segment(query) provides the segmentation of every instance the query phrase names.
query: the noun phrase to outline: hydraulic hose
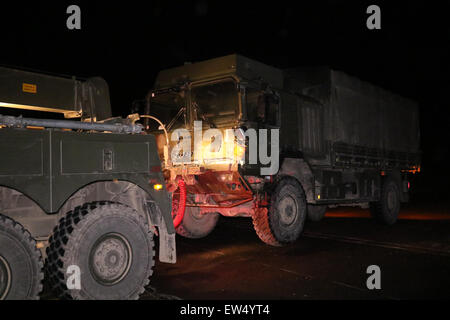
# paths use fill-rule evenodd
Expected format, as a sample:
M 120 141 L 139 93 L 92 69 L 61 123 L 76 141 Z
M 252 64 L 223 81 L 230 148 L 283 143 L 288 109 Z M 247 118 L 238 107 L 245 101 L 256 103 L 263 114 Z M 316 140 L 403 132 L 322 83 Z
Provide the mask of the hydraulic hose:
M 157 122 L 162 128 L 164 132 L 167 146 L 169 146 L 169 138 L 168 133 L 164 125 L 160 120 L 155 117 L 148 115 L 139 115 L 140 118 L 146 118 L 151 119 Z

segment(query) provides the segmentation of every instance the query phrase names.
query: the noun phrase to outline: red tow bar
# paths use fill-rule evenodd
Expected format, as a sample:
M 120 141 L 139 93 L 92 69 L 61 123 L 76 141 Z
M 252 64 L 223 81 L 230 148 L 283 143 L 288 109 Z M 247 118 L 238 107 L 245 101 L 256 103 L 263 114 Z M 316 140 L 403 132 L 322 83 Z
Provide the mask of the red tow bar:
M 174 227 L 177 228 L 181 223 L 184 217 L 186 202 L 186 187 L 185 183 L 183 179 L 178 180 L 178 187 L 180 194 L 178 205 L 178 209 L 176 213 L 174 212 L 174 207 L 172 201 L 172 216 L 174 217 L 173 224 L 174 222 Z

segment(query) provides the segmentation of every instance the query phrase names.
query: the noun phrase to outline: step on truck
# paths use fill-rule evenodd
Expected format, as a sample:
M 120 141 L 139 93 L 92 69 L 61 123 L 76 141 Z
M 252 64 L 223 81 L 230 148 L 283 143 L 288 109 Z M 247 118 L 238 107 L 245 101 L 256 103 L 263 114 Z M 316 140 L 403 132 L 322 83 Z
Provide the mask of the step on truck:
M 153 272 L 155 255 L 155 234 L 159 236 L 159 258 L 161 262 L 176 263 L 175 234 L 171 214 L 171 199 L 166 189 L 154 136 L 143 132 L 143 127 L 132 119 L 111 118 L 111 111 L 108 87 L 102 78 L 79 79 L 0 67 L 0 108 L 4 113 L 37 111 L 63 114 L 66 119 L 52 119 L 30 118 L 0 115 L 0 299 L 37 299 L 42 289 L 44 274 L 49 287 L 61 297 L 72 299 L 137 299 L 144 290 Z
M 159 72 L 154 87 L 148 94 L 142 107 L 145 113 L 161 120 L 157 123 L 146 118 L 146 130 L 157 134 L 158 149 L 161 157 L 168 190 L 173 192 L 173 218 L 177 234 L 190 238 L 200 238 L 209 234 L 215 226 L 220 215 L 230 217 L 251 217 L 256 232 L 260 239 L 269 245 L 278 246 L 292 243 L 299 238 L 306 220 L 318 221 L 323 218 L 328 207 L 345 206 L 360 206 L 369 209 L 376 221 L 389 225 L 396 222 L 401 204 L 409 199 L 409 175 L 420 171 L 419 127 L 418 107 L 414 102 L 341 72 L 325 68 L 299 68 L 281 70 L 239 55 L 230 55 L 196 63 L 191 63 Z

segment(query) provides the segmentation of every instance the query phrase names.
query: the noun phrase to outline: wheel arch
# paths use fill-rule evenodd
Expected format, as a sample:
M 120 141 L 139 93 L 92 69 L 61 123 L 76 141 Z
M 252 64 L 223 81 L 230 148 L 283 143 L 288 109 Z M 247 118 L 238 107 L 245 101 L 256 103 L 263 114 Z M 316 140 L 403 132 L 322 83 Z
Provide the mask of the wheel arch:
M 277 175 L 277 181 L 286 178 L 292 178 L 296 180 L 300 185 L 303 189 L 306 199 L 307 203 L 315 203 L 314 190 L 315 192 L 315 181 L 313 173 L 308 163 L 304 159 L 300 158 L 284 158 L 281 164 L 280 169 Z
M 31 234 L 33 238 L 47 238 L 57 221 L 57 215 L 50 215 L 44 211 L 38 202 L 19 190 L 5 186 L 0 186 L 0 213 L 3 215 L 12 219 L 23 226 Z
M 167 192 L 163 189 L 159 191 L 153 191 L 149 192 L 133 182 L 126 180 L 115 180 L 113 181 L 100 181 L 89 184 L 81 188 L 70 197 L 59 210 L 58 216 L 61 217 L 74 208 L 85 203 L 100 201 L 108 201 L 120 203 L 130 207 L 134 209 L 147 220 L 152 231 L 157 233 L 160 238 L 159 244 L 160 248 L 159 253 L 159 261 L 173 263 L 176 261 L 175 237 L 175 231 L 171 214 L 171 200 L 167 197 Z

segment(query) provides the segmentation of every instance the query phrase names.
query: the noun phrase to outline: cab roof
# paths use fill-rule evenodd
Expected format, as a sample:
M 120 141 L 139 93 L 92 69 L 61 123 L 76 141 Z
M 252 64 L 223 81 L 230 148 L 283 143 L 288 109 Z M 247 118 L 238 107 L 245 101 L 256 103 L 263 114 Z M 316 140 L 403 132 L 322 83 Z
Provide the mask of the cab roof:
M 203 80 L 213 79 L 221 77 L 232 76 L 244 81 L 261 80 L 269 84 L 275 88 L 283 88 L 283 74 L 282 70 L 272 67 L 262 63 L 237 54 L 224 56 L 199 62 L 185 64 L 185 65 L 160 71 L 156 79 L 155 85 L 155 89 L 160 89 L 170 87 L 181 84 L 185 82 L 193 82 Z

